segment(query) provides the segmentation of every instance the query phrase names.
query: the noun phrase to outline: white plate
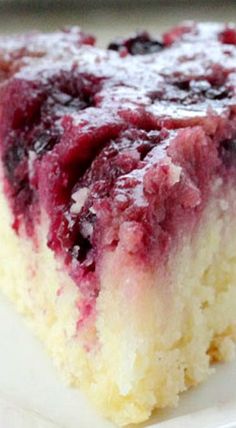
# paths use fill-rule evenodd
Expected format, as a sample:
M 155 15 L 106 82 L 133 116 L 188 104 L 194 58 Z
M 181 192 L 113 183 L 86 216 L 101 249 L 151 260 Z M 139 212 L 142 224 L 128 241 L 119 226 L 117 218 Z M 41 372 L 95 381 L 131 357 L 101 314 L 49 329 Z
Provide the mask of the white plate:
M 62 382 L 51 362 L 38 341 L 34 338 L 21 317 L 17 315 L 12 307 L 4 298 L 0 296 L 0 428 L 113 428 L 114 425 L 100 417 L 79 391 L 66 387 Z M 215 374 L 211 376 L 208 382 L 181 396 L 179 407 L 175 410 L 163 412 L 141 427 L 178 428 L 236 428 L 236 362 L 233 363 L 218 366 Z

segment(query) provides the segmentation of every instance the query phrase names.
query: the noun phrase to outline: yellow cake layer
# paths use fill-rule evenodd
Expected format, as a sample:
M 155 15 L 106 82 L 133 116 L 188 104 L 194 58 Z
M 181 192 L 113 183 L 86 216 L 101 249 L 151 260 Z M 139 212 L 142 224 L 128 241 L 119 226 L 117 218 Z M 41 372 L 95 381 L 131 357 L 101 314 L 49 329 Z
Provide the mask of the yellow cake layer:
M 180 392 L 204 380 L 209 374 L 211 360 L 230 360 L 234 355 L 234 340 L 236 336 L 236 225 L 236 191 L 230 188 L 224 190 L 224 198 L 220 197 L 222 183 L 219 179 L 214 185 L 214 190 L 197 229 L 193 235 L 184 232 L 178 248 L 172 251 L 166 268 L 146 272 L 142 266 L 136 266 L 132 258 L 128 257 L 121 245 L 113 252 L 105 256 L 101 268 L 101 289 L 97 302 L 97 317 L 79 332 L 77 326 L 80 292 L 46 245 L 47 221 L 43 213 L 41 225 L 38 230 L 38 247 L 36 251 L 31 241 L 25 238 L 18 238 L 10 226 L 12 219 L 7 203 L 1 192 L 0 199 L 1 212 L 0 233 L 0 288 L 16 305 L 18 310 L 25 315 L 33 329 L 43 342 L 67 381 L 75 386 L 79 386 L 88 393 L 104 415 L 121 425 L 145 421 L 154 409 L 177 404 Z

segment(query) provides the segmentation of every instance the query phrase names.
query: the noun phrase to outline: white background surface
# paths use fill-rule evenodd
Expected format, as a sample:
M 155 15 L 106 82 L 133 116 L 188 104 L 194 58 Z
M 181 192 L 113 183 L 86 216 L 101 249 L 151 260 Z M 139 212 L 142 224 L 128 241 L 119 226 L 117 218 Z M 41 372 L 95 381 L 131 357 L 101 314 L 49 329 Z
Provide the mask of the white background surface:
M 40 343 L 34 338 L 24 320 L 15 312 L 13 307 L 2 297 L 0 297 L 0 428 L 112 428 L 113 426 L 110 422 L 103 420 L 90 405 L 82 394 L 78 391 L 65 386 L 60 377 Z M 236 362 L 233 363 L 218 366 L 215 373 L 210 378 L 208 382 L 189 392 L 182 395 L 179 407 L 175 410 L 163 412 L 141 427 L 180 428 L 236 428 Z

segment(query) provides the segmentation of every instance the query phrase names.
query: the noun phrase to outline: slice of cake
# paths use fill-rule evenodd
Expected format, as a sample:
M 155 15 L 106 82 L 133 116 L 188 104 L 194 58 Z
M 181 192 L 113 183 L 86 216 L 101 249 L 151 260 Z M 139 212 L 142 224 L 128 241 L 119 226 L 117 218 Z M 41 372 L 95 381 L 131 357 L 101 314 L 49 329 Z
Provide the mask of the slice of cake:
M 236 28 L 232 25 L 186 23 L 155 39 L 144 32 L 129 38 L 112 42 L 106 51 L 94 47 L 94 39 L 75 28 L 48 35 L 35 34 L 1 38 L 0 45 L 0 150 L 1 155 L 0 230 L 0 286 L 26 317 L 69 383 L 85 390 L 105 416 L 121 425 L 140 422 L 148 418 L 154 408 L 177 405 L 179 393 L 207 378 L 211 362 L 231 359 L 234 354 L 234 341 L 236 337 Z

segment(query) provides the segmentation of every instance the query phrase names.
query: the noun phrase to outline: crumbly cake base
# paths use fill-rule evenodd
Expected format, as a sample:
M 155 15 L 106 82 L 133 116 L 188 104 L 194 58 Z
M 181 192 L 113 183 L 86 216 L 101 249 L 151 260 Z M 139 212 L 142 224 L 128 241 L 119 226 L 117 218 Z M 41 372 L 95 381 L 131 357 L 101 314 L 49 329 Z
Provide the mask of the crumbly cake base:
M 46 247 L 46 220 L 42 220 L 38 233 L 40 246 L 36 250 L 30 240 L 18 238 L 10 226 L 11 214 L 4 196 L 0 194 L 1 217 L 0 230 L 0 288 L 15 304 L 20 312 L 25 315 L 37 336 L 43 341 L 66 380 L 75 387 L 79 386 L 89 394 L 105 416 L 114 420 L 119 425 L 140 422 L 148 418 L 153 409 L 177 405 L 179 392 L 203 381 L 211 372 L 210 363 L 214 361 L 232 359 L 234 355 L 234 341 L 236 337 L 236 254 L 235 243 L 232 237 L 236 235 L 236 221 L 232 213 L 236 213 L 236 191 L 232 188 L 224 190 L 224 200 L 212 195 L 194 236 L 183 236 L 181 247 L 172 252 L 166 272 L 142 272 L 126 258 L 126 264 L 119 245 L 115 252 L 107 255 L 101 271 L 101 290 L 97 303 L 97 315 L 92 324 L 84 331 L 77 328 L 79 291 L 66 273 L 61 269 L 52 252 Z

